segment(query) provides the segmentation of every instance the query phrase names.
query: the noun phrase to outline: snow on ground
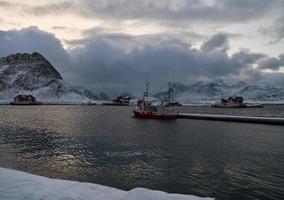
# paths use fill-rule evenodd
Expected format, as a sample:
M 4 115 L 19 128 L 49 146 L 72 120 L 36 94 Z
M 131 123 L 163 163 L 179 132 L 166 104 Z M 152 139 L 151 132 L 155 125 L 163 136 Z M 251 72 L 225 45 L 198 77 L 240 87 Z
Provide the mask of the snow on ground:
M 43 177 L 9 169 L 0 168 L 0 199 L 11 200 L 173 200 L 171 199 L 180 200 L 209 200 L 213 198 L 203 198 L 190 195 L 170 194 L 164 192 L 145 189 L 143 188 L 137 188 L 129 191 L 125 191 L 109 187 L 96 184 L 61 180 Z

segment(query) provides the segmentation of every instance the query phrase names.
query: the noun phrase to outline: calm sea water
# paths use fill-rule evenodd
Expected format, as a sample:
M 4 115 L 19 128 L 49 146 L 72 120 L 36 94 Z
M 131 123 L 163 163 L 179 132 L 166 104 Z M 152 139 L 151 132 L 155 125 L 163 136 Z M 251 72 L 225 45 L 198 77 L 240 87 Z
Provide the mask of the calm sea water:
M 175 193 L 181 193 L 223 199 L 241 200 L 252 199 L 284 199 L 284 126 L 276 126 L 256 124 L 179 119 L 174 121 L 146 120 L 132 118 L 131 107 L 110 107 L 96 106 L 92 107 L 70 106 L 52 106 L 22 107 L 0 106 L 0 166 L 16 169 L 40 175 L 56 178 L 97 183 L 128 190 L 137 187 L 143 187 Z M 271 116 L 284 117 L 284 106 L 268 106 L 263 109 L 219 109 L 196 107 L 188 107 L 181 110 L 194 113 L 209 113 L 260 116 Z

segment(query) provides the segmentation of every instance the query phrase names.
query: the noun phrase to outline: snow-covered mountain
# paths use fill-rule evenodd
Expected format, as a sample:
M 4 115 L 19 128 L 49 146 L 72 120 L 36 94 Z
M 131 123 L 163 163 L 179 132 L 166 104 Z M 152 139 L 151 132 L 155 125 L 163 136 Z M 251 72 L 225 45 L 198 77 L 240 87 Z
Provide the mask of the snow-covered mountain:
M 22 54 L 18 53 L 0 59 L 0 100 L 5 100 L 9 101 L 18 94 L 30 94 L 36 97 L 38 100 L 48 102 L 84 102 L 96 100 L 104 100 L 108 96 L 103 93 L 96 94 L 81 87 L 75 87 L 65 82 L 59 72 L 54 68 L 48 60 L 38 53 L 27 54 L 27 53 Z M 243 96 L 246 101 L 271 102 L 284 102 L 284 88 L 271 86 L 249 85 L 244 82 L 229 82 L 219 79 L 209 82 L 201 81 L 191 85 L 184 85 L 180 83 L 173 84 L 173 94 L 176 99 L 182 102 L 214 101 L 218 100 L 222 97 L 237 95 Z M 154 97 L 161 99 L 167 94 L 167 89 L 166 88 L 154 93 Z
M 173 96 L 178 100 L 182 102 L 214 101 L 221 99 L 219 98 L 230 96 L 238 95 L 243 96 L 246 101 L 269 102 L 284 102 L 284 88 L 272 86 L 254 85 L 249 85 L 242 81 L 236 82 L 232 82 L 230 83 L 220 79 L 216 79 L 218 80 L 210 81 L 206 82 L 202 81 L 196 83 L 188 86 L 178 83 L 174 83 L 172 86 L 173 92 Z M 154 96 L 160 99 L 167 95 L 167 89 L 165 88 L 160 91 L 156 92 Z
M 10 100 L 14 97 L 19 94 L 30 94 L 34 96 L 39 100 L 49 102 L 84 102 L 92 100 L 97 100 L 101 98 L 90 91 L 86 90 L 82 88 L 74 87 L 65 82 L 60 74 L 51 64 L 48 60 L 38 53 L 34 53 L 30 54 L 26 53 L 22 54 L 18 53 L 7 56 L 0 59 L 0 99 L 5 100 Z

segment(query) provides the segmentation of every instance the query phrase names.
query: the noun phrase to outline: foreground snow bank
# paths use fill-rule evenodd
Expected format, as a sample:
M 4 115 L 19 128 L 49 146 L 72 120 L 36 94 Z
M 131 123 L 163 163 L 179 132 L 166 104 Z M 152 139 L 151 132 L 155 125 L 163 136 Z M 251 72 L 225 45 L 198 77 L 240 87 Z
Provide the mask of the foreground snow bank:
M 163 192 L 150 190 L 141 188 L 137 188 L 127 192 L 122 190 L 96 184 L 86 183 L 53 179 L 34 175 L 4 168 L 0 168 L 0 199 L 11 200 L 71 200 L 75 199 L 86 200 L 157 200 L 169 200 L 173 199 L 178 200 L 209 200 L 212 198 L 202 198 L 190 195 L 170 194 Z

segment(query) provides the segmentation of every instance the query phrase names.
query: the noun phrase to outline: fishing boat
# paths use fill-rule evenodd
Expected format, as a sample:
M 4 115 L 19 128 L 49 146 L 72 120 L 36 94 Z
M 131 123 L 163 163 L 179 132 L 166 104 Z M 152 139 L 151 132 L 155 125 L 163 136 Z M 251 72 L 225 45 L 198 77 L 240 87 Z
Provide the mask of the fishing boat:
M 139 98 L 137 102 L 134 106 L 133 109 L 134 117 L 138 118 L 157 119 L 176 119 L 178 114 L 178 106 L 175 104 L 171 104 L 171 93 L 170 82 L 169 84 L 169 88 L 168 97 L 163 100 L 158 104 L 154 105 L 152 101 L 149 100 L 149 79 L 147 76 L 146 90 L 141 98 Z
M 259 104 L 248 103 L 244 103 L 244 101 L 243 97 L 239 96 L 234 96 L 236 97 L 232 97 L 222 98 L 220 102 L 216 102 L 210 106 L 217 108 L 263 108 L 263 105 Z
M 243 97 L 228 97 L 226 98 L 222 98 L 220 102 L 215 102 L 213 105 L 212 103 L 212 107 L 219 108 L 243 108 L 245 107 L 245 103 L 243 101 Z

